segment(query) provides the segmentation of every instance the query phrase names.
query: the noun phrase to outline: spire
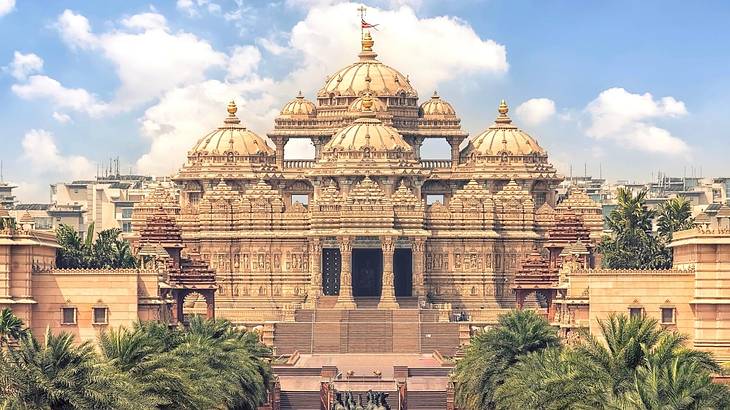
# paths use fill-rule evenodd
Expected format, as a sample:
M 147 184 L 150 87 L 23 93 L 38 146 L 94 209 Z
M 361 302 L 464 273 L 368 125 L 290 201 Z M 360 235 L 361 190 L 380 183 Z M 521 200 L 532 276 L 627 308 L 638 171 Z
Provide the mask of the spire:
M 231 125 L 240 124 L 240 120 L 239 119 L 236 115 L 237 111 L 237 105 L 236 107 L 235 101 L 231 100 L 228 104 L 227 108 L 228 116 L 224 121 L 226 125 Z
M 507 115 L 509 111 L 509 108 L 505 100 L 501 100 L 498 109 L 499 114 L 495 120 L 496 125 L 497 124 L 511 124 L 512 122 L 511 118 Z

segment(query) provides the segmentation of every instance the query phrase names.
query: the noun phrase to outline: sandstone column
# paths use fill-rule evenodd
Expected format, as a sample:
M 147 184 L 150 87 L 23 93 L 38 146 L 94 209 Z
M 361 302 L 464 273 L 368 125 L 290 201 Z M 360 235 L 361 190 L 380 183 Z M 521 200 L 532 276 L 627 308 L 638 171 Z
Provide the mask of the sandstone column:
M 352 293 L 352 245 L 351 238 L 347 236 L 337 238 L 340 247 L 341 261 L 340 286 L 339 294 L 336 305 L 335 307 L 341 309 L 355 309 L 356 307 Z
M 395 297 L 394 283 L 393 260 L 395 249 L 395 242 L 393 237 L 386 236 L 382 238 L 381 242 L 383 257 L 382 285 L 380 301 L 378 305 L 378 309 L 395 309 L 399 307 Z
M 278 136 L 271 138 L 275 145 L 276 149 L 275 157 L 276 159 L 276 164 L 279 169 L 283 171 L 284 165 L 284 148 L 288 140 L 289 139 L 284 137 Z
M 320 238 L 315 237 L 309 239 L 309 256 L 310 260 L 309 264 L 310 276 L 310 281 L 307 294 L 306 308 L 316 308 L 317 301 L 322 293 L 322 274 L 321 270 L 322 250 L 322 246 Z
M 412 246 L 412 294 L 418 298 L 419 304 L 425 300 L 426 296 L 424 280 L 425 272 L 425 238 L 414 238 Z

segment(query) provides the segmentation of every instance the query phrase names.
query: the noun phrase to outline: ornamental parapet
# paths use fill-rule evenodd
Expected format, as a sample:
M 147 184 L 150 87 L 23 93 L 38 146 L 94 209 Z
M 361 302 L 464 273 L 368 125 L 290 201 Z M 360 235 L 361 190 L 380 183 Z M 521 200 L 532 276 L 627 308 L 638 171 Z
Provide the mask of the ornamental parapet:
M 577 274 L 580 275 L 617 275 L 621 274 L 634 275 L 686 275 L 695 273 L 695 266 L 690 266 L 685 269 L 579 269 L 571 271 L 571 275 Z
M 126 268 L 119 269 L 101 268 L 57 268 L 46 271 L 51 274 L 105 274 L 121 275 L 126 274 L 158 274 L 159 272 L 154 269 L 148 269 Z

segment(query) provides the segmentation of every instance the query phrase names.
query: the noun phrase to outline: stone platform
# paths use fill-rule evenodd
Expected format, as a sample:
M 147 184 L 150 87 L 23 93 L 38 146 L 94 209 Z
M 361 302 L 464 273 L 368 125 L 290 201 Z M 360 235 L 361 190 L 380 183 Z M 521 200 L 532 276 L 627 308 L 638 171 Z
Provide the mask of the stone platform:
M 293 356 L 289 364 L 274 366 L 274 372 L 279 380 L 281 409 L 314 410 L 325 408 L 322 403 L 331 400 L 334 391 L 345 392 L 364 393 L 369 390 L 389 392 L 389 403 L 393 409 L 435 410 L 446 409 L 449 398 L 449 374 L 453 368 L 453 364 L 437 354 L 350 354 L 305 354 Z

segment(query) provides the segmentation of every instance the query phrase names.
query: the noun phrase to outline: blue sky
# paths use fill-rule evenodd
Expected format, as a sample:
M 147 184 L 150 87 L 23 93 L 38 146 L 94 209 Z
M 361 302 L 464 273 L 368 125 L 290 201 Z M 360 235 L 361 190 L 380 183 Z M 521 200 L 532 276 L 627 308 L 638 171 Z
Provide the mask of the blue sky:
M 226 0 L 134 1 L 60 1 L 0 0 L 0 123 L 0 154 L 6 179 L 22 186 L 17 192 L 22 201 L 48 201 L 48 183 L 95 175 L 97 163 L 118 155 L 124 169 L 164 176 L 178 168 L 192 143 L 223 119 L 226 100 L 237 99 L 242 120 L 261 135 L 271 129 L 277 110 L 300 89 L 311 99 L 328 74 L 353 61 L 359 45 L 357 5 L 324 0 L 238 1 Z M 659 170 L 679 175 L 702 167 L 703 175 L 728 176 L 730 84 L 730 3 L 712 0 L 694 4 L 678 1 L 606 1 L 381 0 L 368 2 L 370 20 L 381 25 L 374 35 L 381 60 L 409 75 L 423 100 L 435 89 L 456 108 L 465 129 L 475 136 L 493 121 L 500 98 L 509 102 L 513 119 L 547 148 L 552 162 L 566 175 L 572 164 L 576 174 L 598 173 L 599 165 L 607 179 L 646 180 Z M 306 147 L 287 146 L 291 156 L 304 155 Z M 440 155 L 438 144 L 424 149 L 426 155 Z

